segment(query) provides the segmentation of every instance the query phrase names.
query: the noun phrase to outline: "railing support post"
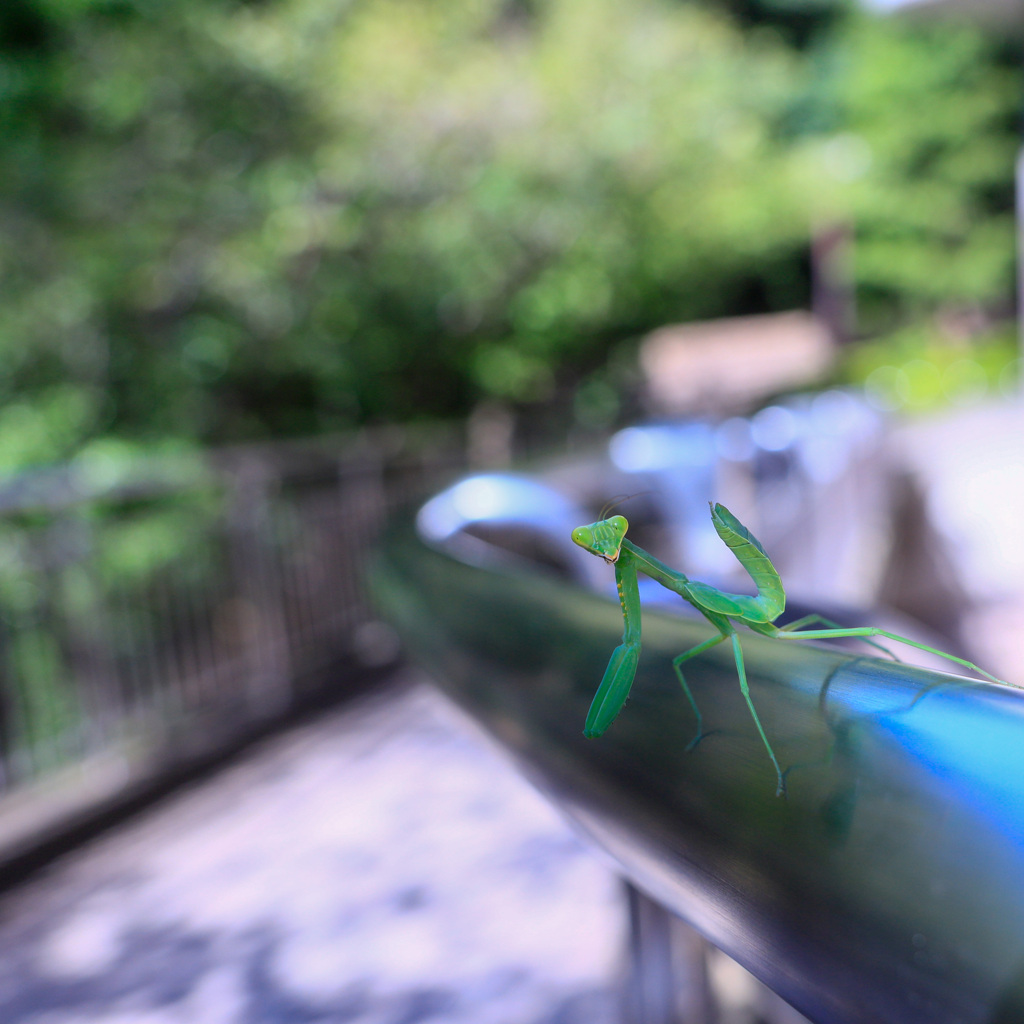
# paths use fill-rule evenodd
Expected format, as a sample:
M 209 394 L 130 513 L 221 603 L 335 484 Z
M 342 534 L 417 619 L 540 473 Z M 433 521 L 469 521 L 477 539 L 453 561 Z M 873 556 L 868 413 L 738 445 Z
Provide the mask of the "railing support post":
M 628 950 L 628 968 L 624 994 L 624 1020 L 629 1024 L 714 1024 L 715 1014 L 708 978 L 705 940 L 684 922 L 627 881 L 623 883 L 626 891 L 629 919 Z

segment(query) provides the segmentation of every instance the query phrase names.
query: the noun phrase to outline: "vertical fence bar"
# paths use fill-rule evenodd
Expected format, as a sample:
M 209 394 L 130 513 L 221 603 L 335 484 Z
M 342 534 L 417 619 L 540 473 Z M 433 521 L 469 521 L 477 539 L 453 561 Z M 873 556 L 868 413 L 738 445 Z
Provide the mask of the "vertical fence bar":
M 55 471 L 31 487 L 16 479 L 0 485 L 0 795 L 94 755 L 115 754 L 133 771 L 151 775 L 189 749 L 229 742 L 239 731 L 285 712 L 314 687 L 342 688 L 359 667 L 358 629 L 374 617 L 363 595 L 367 553 L 390 511 L 464 464 L 461 435 L 443 433 L 425 442 L 394 429 L 328 441 L 249 447 L 212 453 L 193 478 L 161 473 L 160 464 L 145 465 L 110 489 L 89 494 L 69 472 Z

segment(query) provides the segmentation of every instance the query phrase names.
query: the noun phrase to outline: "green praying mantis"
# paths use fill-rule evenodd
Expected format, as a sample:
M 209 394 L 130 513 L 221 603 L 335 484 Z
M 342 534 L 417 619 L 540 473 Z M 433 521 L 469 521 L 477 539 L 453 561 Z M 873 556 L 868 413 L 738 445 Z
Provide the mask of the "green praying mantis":
M 570 538 L 585 550 L 613 564 L 624 623 L 623 642 L 614 650 L 589 711 L 583 733 L 588 737 L 601 737 L 619 713 L 627 699 L 635 677 L 641 645 L 641 614 L 637 572 L 642 572 L 688 602 L 714 626 L 718 633 L 673 658 L 673 667 L 697 721 L 697 734 L 686 749 L 691 749 L 704 737 L 702 717 L 681 669 L 683 663 L 728 640 L 732 647 L 741 691 L 777 774 L 777 796 L 785 794 L 784 775 L 751 700 L 742 651 L 735 624 L 744 625 L 755 633 L 781 640 L 817 640 L 859 637 L 895 659 L 895 655 L 870 638 L 882 637 L 923 650 L 960 664 L 999 684 L 1003 682 L 969 661 L 880 628 L 868 627 L 845 628 L 815 613 L 780 627 L 773 624 L 784 611 L 786 598 L 781 578 L 758 539 L 723 505 L 711 504 L 712 522 L 717 533 L 751 577 L 757 589 L 756 596 L 728 593 L 675 571 L 625 537 L 629 522 L 619 514 L 573 530 Z M 830 628 L 806 629 L 816 623 Z

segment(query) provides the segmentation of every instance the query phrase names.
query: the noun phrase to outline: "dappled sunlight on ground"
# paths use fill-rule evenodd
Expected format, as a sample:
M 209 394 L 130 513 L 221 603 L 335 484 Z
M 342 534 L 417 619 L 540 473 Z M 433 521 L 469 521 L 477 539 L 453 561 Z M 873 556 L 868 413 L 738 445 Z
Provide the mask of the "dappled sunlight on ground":
M 461 728 L 444 702 L 426 687 L 416 686 L 373 699 L 262 744 L 241 762 L 148 811 L 145 815 L 59 862 L 44 877 L 5 898 L 0 909 L 0 1019 L 7 1024 L 210 1024 L 324 1021 L 407 1024 L 422 1020 L 520 1024 L 600 1024 L 616 1019 L 615 987 L 623 948 L 624 915 L 616 877 L 585 851 L 553 811 L 486 745 Z

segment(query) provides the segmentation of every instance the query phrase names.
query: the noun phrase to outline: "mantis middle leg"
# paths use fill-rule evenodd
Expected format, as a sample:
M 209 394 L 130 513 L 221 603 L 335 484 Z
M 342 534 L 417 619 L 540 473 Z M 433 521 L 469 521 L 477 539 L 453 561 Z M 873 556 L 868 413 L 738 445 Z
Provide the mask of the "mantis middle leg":
M 811 630 L 780 632 L 775 635 L 779 639 L 835 639 L 843 637 L 865 637 L 881 636 L 933 654 L 966 667 L 992 681 L 1005 685 L 1009 685 L 968 660 L 952 655 L 929 646 L 888 631 L 872 627 L 857 627 L 820 630 Z
M 733 632 L 731 639 L 740 683 L 740 687 L 756 726 L 777 773 L 777 785 L 776 796 L 784 795 L 786 790 L 784 777 L 770 743 L 762 726 L 750 695 L 745 669 L 743 657 L 738 636 Z M 790 636 L 794 634 L 786 634 Z
M 702 642 L 673 659 L 673 667 L 677 675 L 685 695 L 695 714 L 697 722 L 697 733 L 693 740 L 687 745 L 686 750 L 692 750 L 704 736 L 702 724 L 702 715 L 685 679 L 680 666 L 684 662 L 698 655 L 722 642 L 727 638 L 727 634 L 721 633 Z

